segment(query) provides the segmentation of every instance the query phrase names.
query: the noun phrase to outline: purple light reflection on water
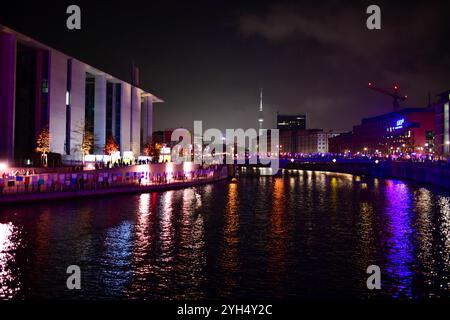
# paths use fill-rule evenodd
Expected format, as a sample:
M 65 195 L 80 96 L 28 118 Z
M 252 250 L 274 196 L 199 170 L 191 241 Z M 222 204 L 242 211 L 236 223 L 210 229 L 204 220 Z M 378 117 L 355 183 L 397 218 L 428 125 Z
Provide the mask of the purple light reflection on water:
M 276 177 L 241 177 L 238 184 L 223 182 L 192 188 L 147 194 L 87 199 L 71 202 L 58 202 L 0 208 L 0 272 L 0 299 L 123 299 L 172 300 L 229 298 L 242 299 L 421 299 L 450 297 L 450 198 L 448 192 L 411 183 L 332 173 L 301 171 L 292 176 Z M 78 264 L 82 271 L 82 291 L 75 293 L 66 290 L 66 266 Z M 373 264 L 380 266 L 382 274 L 382 290 L 368 290 L 366 268 Z
M 412 239 L 412 234 L 413 230 L 411 226 L 412 214 L 411 205 L 412 201 L 411 196 L 411 192 L 406 184 L 399 181 L 391 180 L 387 180 L 385 192 L 386 198 L 386 208 L 385 212 L 387 220 L 386 230 L 385 230 L 387 238 L 384 241 L 384 249 L 386 253 L 386 266 L 387 276 L 395 285 L 391 287 L 391 293 L 393 298 L 412 298 L 412 287 L 413 273 L 410 267 L 414 260 L 414 245 Z

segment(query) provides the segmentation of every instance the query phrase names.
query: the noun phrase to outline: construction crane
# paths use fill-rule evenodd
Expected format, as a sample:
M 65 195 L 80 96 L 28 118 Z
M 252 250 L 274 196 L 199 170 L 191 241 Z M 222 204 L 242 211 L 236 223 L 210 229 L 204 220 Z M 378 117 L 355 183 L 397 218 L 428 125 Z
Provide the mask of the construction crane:
M 407 99 L 407 95 L 403 95 L 399 93 L 399 85 L 395 84 L 393 86 L 392 91 L 389 91 L 389 89 L 376 87 L 372 82 L 368 82 L 368 88 L 384 94 L 389 96 L 393 98 L 393 105 L 394 111 L 396 111 L 400 108 L 399 102 L 403 102 Z

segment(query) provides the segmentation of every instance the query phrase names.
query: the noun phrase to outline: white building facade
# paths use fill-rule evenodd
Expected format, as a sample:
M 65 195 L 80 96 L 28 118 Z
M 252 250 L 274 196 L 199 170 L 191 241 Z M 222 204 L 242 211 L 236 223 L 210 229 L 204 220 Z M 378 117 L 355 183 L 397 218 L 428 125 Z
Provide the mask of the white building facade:
M 121 153 L 132 152 L 134 156 L 140 155 L 144 144 L 151 140 L 153 128 L 153 103 L 164 102 L 154 95 L 137 86 L 119 79 L 107 73 L 40 43 L 10 29 L 0 25 L 0 160 L 5 160 L 23 163 L 35 149 L 36 139 L 43 128 L 48 126 L 50 134 L 50 152 L 61 154 L 64 160 L 79 160 L 83 157 L 80 149 L 86 124 L 91 128 L 95 138 L 92 154 L 102 154 L 106 140 L 110 135 L 119 143 Z

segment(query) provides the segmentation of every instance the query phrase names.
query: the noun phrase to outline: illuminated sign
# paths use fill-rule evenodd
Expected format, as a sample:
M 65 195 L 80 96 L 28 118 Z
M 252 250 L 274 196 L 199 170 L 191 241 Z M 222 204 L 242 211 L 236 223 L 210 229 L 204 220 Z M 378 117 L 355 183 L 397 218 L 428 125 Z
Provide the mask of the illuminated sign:
M 395 130 L 401 129 L 403 128 L 405 123 L 405 119 L 403 118 L 399 119 L 394 121 L 394 126 L 390 127 L 387 128 L 387 131 L 390 132 L 394 131 Z
M 405 119 L 403 118 L 401 119 L 396 121 L 396 127 L 395 125 L 394 129 L 398 129 L 403 128 L 403 126 Z
M 396 127 L 395 125 L 394 129 L 398 129 L 403 128 L 403 123 L 404 125 L 405 119 L 403 118 L 396 121 Z

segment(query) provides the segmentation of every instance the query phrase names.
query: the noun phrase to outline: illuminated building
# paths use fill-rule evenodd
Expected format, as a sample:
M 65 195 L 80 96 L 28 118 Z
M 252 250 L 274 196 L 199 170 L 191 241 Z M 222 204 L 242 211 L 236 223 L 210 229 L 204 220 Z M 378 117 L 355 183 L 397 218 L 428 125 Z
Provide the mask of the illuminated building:
M 291 115 L 279 114 L 277 112 L 277 129 L 279 129 L 279 135 L 281 148 L 281 152 L 288 153 L 296 153 L 298 148 L 298 137 L 301 132 L 306 133 L 306 115 L 304 114 Z
M 282 130 L 305 130 L 306 128 L 306 115 L 304 114 L 292 115 L 287 115 L 277 114 L 277 129 Z
M 86 123 L 94 136 L 96 145 L 91 152 L 101 154 L 107 137 L 113 136 L 118 143 L 122 153 L 131 152 L 135 155 L 140 155 L 144 142 L 152 137 L 153 104 L 162 100 L 139 87 L 138 75 L 135 68 L 132 83 L 124 81 L 6 27 L 0 25 L 0 159 L 14 161 L 18 164 L 24 164 L 31 156 L 36 146 L 36 140 L 42 129 L 48 127 L 50 134 L 50 152 L 61 154 L 64 160 L 81 160 L 82 153 L 77 146 L 81 145 Z
M 374 117 L 362 119 L 361 124 L 353 127 L 352 144 L 352 152 L 355 153 L 359 152 L 373 154 L 377 152 L 389 154 L 390 153 L 409 153 L 407 154 L 423 152 L 425 147 L 433 144 L 434 120 L 434 110 L 431 108 L 406 108 L 394 112 Z
M 310 129 L 306 130 L 280 130 L 280 137 L 281 153 L 301 153 L 305 154 L 316 153 L 329 153 L 329 139 L 338 135 L 339 133 L 332 131 L 324 131 L 321 129 Z
M 435 146 L 437 154 L 443 156 L 449 156 L 450 140 L 449 130 L 450 124 L 449 108 L 450 92 L 449 90 L 438 95 L 440 100 L 434 105 L 435 113 Z

